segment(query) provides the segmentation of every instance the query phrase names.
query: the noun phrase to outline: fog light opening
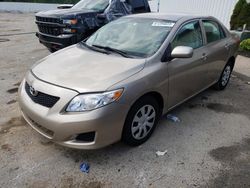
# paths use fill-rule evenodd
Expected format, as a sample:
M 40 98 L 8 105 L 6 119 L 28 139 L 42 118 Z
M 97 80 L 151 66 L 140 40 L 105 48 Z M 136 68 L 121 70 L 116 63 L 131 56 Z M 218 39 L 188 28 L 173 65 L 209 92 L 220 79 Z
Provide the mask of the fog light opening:
M 95 132 L 89 132 L 87 133 L 83 133 L 76 136 L 75 139 L 76 141 L 85 142 L 93 142 L 95 139 Z

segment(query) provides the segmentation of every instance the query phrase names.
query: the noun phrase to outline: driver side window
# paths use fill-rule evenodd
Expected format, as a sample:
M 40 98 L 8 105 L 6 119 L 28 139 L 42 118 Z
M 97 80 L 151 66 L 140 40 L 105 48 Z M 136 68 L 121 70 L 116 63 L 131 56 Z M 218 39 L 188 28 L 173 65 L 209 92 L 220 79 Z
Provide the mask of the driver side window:
M 201 28 L 198 20 L 193 22 L 191 22 L 183 26 L 178 32 L 171 44 L 172 51 L 175 47 L 180 46 L 186 46 L 191 47 L 194 49 L 196 49 L 202 46 L 203 46 L 203 40 Z

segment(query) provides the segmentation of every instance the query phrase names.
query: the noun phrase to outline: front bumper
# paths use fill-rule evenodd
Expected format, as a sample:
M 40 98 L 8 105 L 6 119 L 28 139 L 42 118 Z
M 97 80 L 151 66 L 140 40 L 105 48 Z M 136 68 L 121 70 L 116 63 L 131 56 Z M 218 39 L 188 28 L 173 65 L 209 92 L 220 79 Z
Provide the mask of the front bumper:
M 36 35 L 39 39 L 39 42 L 46 46 L 48 48 L 58 50 L 74 44 L 75 44 L 80 41 L 80 36 L 77 36 L 77 34 L 66 34 L 58 36 L 55 36 L 46 34 L 39 32 L 37 32 Z
M 19 90 L 19 104 L 24 118 L 30 125 L 33 128 L 42 135 L 51 140 L 61 145 L 73 148 L 82 149 L 98 149 L 116 142 L 120 140 L 124 123 L 129 107 L 116 102 L 101 108 L 92 111 L 79 113 L 67 113 L 62 110 L 69 101 L 78 94 L 77 92 L 72 90 L 46 83 L 36 78 L 30 73 L 29 73 L 22 83 Z M 48 108 L 34 102 L 31 99 L 27 94 L 25 87 L 25 82 L 26 82 L 38 91 L 60 97 L 60 99 L 52 108 Z M 76 140 L 77 135 L 91 132 L 95 132 L 94 140 L 88 142 Z

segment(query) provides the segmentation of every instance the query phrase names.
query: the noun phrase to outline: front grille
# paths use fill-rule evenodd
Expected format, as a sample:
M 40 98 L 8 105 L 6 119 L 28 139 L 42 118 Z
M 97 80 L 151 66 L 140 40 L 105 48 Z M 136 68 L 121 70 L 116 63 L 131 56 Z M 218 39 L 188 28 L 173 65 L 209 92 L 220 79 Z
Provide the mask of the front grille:
M 36 20 L 42 22 L 58 23 L 60 23 L 60 19 L 58 18 L 51 18 L 47 17 L 46 19 L 46 17 L 42 17 L 36 16 Z
M 46 34 L 57 36 L 61 34 L 62 34 L 62 29 L 56 24 L 60 24 L 61 22 L 59 18 L 51 18 L 41 17 L 37 16 L 36 19 L 39 31 L 40 32 Z
M 39 32 L 46 34 L 57 36 L 61 34 L 62 32 L 61 28 L 54 27 L 50 27 L 43 25 L 39 24 L 38 27 Z
M 34 102 L 43 106 L 48 107 L 46 108 L 51 108 L 57 103 L 60 98 L 55 96 L 50 95 L 40 92 L 38 92 L 35 96 L 31 94 L 30 89 L 30 87 L 26 81 L 25 85 L 25 89 L 27 94 L 31 99 Z

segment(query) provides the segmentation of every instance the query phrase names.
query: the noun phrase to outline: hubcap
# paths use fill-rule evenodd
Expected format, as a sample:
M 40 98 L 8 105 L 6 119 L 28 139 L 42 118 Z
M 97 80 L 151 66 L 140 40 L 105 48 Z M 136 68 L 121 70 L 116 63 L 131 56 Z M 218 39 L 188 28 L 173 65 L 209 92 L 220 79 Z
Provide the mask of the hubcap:
M 138 111 L 134 117 L 131 128 L 132 135 L 135 139 L 140 140 L 146 137 L 150 131 L 153 127 L 155 121 L 156 115 L 156 113 L 154 107 L 150 105 L 146 105 L 139 109 Z
M 229 66 L 227 66 L 224 71 L 222 77 L 222 83 L 221 81 L 222 86 L 224 86 L 228 83 L 231 73 L 231 67 Z

